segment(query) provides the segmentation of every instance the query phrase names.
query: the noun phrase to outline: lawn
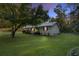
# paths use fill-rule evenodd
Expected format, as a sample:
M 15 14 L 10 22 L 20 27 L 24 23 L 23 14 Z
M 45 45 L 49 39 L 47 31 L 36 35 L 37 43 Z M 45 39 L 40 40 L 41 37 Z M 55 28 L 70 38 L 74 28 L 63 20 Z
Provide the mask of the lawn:
M 16 36 L 14 40 L 10 40 L 9 38 L 10 34 L 9 32 L 0 32 L 0 55 L 7 56 L 24 56 L 22 55 L 26 56 L 30 56 L 28 55 L 33 56 L 63 56 L 67 55 L 68 51 L 72 48 L 77 47 L 79 47 L 79 35 L 67 33 L 61 33 L 60 35 L 54 36 L 42 36 L 36 35 L 24 34 L 20 32 L 18 32 L 17 31 Z

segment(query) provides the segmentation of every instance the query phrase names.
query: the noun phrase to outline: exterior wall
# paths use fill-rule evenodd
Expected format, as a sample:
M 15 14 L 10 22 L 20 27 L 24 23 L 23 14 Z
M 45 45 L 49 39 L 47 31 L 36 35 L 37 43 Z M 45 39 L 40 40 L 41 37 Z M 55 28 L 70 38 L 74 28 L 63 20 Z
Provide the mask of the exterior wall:
M 49 35 L 55 35 L 59 33 L 59 29 L 57 25 L 54 25 L 56 26 L 50 27 L 48 31 Z
M 41 35 L 47 35 L 49 33 L 45 31 L 44 31 L 43 27 L 41 27 L 40 30 Z
M 53 25 L 55 26 L 48 27 L 48 31 L 44 31 L 43 27 L 40 28 L 40 33 L 43 35 L 54 35 L 59 33 L 59 29 L 57 25 Z

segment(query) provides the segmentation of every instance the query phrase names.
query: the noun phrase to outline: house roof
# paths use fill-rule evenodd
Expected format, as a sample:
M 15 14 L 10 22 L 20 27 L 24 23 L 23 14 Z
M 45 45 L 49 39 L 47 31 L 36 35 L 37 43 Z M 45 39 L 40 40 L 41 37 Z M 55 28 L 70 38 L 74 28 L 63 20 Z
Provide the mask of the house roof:
M 38 27 L 49 26 L 54 26 L 52 25 L 56 24 L 56 22 L 47 22 L 43 23 L 39 25 L 38 26 Z
M 27 25 L 22 28 L 27 28 L 38 27 L 49 26 L 55 26 L 53 25 L 57 23 L 55 22 L 45 22 L 41 24 L 36 26 L 28 25 Z
M 22 28 L 32 28 L 34 26 L 28 25 L 27 25 Z

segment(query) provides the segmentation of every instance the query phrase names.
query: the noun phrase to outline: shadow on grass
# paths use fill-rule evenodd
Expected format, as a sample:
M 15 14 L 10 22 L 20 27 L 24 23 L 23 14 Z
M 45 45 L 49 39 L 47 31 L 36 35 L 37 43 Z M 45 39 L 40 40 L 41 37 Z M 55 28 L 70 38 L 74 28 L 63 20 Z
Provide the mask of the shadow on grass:
M 1 35 L 0 38 L 0 43 L 7 43 L 16 42 L 18 40 L 16 39 L 20 37 L 14 37 L 16 38 L 12 39 L 10 34 L 4 34 L 6 35 Z

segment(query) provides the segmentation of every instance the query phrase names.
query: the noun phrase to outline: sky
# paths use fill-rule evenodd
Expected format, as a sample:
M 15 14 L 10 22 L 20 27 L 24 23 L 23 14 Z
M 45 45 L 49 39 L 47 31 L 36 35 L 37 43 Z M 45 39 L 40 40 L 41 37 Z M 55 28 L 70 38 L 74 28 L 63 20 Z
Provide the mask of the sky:
M 47 10 L 48 10 L 48 14 L 50 18 L 58 16 L 57 15 L 54 11 L 54 9 L 57 5 L 57 3 L 32 3 L 32 8 L 36 7 L 40 4 L 42 4 L 44 9 Z M 62 7 L 65 8 L 66 4 L 64 3 L 63 2 Z M 66 10 L 66 14 L 68 14 L 70 12 L 69 8 L 67 12 Z

